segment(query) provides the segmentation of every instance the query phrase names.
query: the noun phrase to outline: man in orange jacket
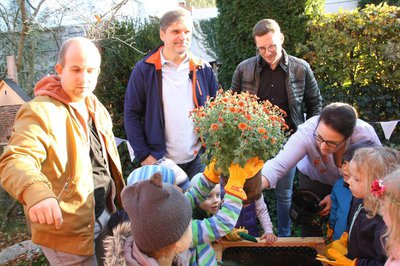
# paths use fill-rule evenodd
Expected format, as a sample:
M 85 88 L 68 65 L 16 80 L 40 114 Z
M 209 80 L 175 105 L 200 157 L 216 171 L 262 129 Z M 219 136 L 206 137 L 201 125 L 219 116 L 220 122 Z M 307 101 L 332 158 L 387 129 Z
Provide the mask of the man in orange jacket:
M 32 241 L 42 247 L 42 251 L 52 265 L 63 264 L 96 265 L 95 246 L 95 239 L 100 240 L 105 231 L 107 222 L 111 212 L 115 211 L 114 199 L 120 202 L 120 192 L 124 185 L 121 170 L 121 165 L 112 130 L 112 123 L 109 113 L 93 94 L 100 71 L 101 58 L 98 50 L 94 44 L 86 38 L 79 37 L 67 40 L 61 47 L 56 68 L 58 76 L 46 76 L 36 84 L 34 91 L 36 97 L 32 101 L 22 105 L 17 115 L 12 135 L 0 159 L 0 171 L 1 183 L 4 189 L 23 204 L 27 216 L 31 222 Z

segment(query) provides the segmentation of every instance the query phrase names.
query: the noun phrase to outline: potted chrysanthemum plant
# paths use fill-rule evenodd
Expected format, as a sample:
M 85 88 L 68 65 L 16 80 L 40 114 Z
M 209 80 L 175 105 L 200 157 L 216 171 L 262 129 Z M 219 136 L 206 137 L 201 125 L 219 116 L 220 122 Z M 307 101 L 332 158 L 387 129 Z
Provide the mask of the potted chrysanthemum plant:
M 229 173 L 228 169 L 231 164 L 238 164 L 243 168 L 249 159 L 256 157 L 264 161 L 269 159 L 276 155 L 281 148 L 287 136 L 284 131 L 289 127 L 285 124 L 284 116 L 286 115 L 283 110 L 267 101 L 259 102 L 257 96 L 244 92 L 238 94 L 231 91 L 225 91 L 219 90 L 215 98 L 209 98 L 203 106 L 193 110 L 190 115 L 194 123 L 196 133 L 201 140 L 206 151 L 201 156 L 202 162 L 208 165 L 215 159 L 215 167 L 221 171 L 223 176 L 228 177 Z M 257 177 L 255 181 L 259 187 L 256 194 L 261 194 L 261 178 Z M 246 183 L 251 182 L 249 179 Z

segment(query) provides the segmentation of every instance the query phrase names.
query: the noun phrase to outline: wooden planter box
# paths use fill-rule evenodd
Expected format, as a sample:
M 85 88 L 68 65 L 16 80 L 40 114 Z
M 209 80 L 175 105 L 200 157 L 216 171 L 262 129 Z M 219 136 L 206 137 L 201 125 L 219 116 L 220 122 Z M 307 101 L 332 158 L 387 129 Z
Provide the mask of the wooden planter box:
M 286 238 L 279 238 L 275 243 L 267 245 L 267 244 L 260 242 L 257 243 L 244 240 L 238 241 L 234 241 L 222 240 L 214 244 L 213 246 L 216 253 L 216 257 L 218 262 L 222 261 L 221 265 L 246 265 L 243 261 L 246 257 L 255 261 L 249 261 L 247 265 L 255 266 L 260 265 L 280 265 L 282 266 L 289 265 L 293 266 L 298 265 L 324 265 L 314 259 L 317 253 L 323 254 L 326 247 L 323 238 L 319 237 L 288 237 Z M 300 254 L 304 251 L 304 255 Z M 289 254 L 286 257 L 285 253 Z M 301 255 L 297 256 L 296 253 Z M 268 256 L 271 256 L 269 260 Z M 302 262 L 302 257 L 304 257 Z M 306 261 L 311 263 L 304 262 Z

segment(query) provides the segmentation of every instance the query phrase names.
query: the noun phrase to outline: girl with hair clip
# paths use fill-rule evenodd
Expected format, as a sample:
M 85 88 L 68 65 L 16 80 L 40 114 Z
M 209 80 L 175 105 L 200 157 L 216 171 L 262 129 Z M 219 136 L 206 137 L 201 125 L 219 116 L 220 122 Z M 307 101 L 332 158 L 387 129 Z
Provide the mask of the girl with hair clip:
M 384 242 L 384 246 L 386 253 L 389 257 L 384 266 L 400 266 L 400 165 L 398 165 L 396 170 L 382 179 L 383 180 L 375 180 L 371 187 L 371 192 L 375 197 L 379 199 L 380 205 L 380 212 L 387 227 L 385 234 L 383 236 Z
M 343 247 L 338 249 L 339 245 L 329 248 L 326 252 L 327 258 L 319 255 L 317 259 L 331 265 L 351 266 L 378 265 L 384 265 L 387 259 L 381 241 L 382 236 L 386 228 L 385 224 L 381 216 L 377 214 L 379 207 L 379 203 L 370 191 L 371 184 L 376 180 L 394 171 L 400 162 L 400 153 L 393 149 L 386 147 L 375 147 L 371 148 L 360 148 L 354 154 L 349 166 L 350 175 L 349 184 L 350 189 L 354 197 L 352 203 L 349 214 L 348 229 L 338 241 Z

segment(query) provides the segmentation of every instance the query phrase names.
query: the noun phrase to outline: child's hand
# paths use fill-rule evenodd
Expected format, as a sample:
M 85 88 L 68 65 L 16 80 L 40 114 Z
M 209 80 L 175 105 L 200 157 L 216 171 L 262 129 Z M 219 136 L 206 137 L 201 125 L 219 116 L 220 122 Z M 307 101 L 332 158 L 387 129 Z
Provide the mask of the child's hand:
M 321 206 L 325 205 L 325 206 L 319 213 L 319 215 L 323 216 L 327 216 L 329 213 L 331 208 L 332 202 L 330 197 L 330 193 L 329 195 L 327 195 L 324 199 L 320 201 L 319 206 Z
M 261 239 L 260 237 L 261 242 L 265 242 L 267 244 L 271 244 L 277 240 L 277 237 L 272 233 L 264 233 L 261 237 Z

